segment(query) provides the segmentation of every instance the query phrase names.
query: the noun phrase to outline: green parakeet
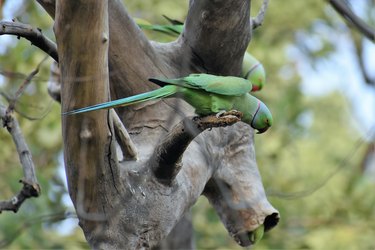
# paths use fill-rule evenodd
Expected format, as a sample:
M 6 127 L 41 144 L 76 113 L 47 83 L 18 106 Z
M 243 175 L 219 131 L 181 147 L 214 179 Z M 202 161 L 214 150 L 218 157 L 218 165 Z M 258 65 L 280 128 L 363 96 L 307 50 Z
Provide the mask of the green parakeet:
M 265 83 L 266 74 L 263 66 L 256 58 L 246 51 L 244 55 L 242 66 L 241 77 L 242 77 L 251 81 L 253 87 L 250 92 L 258 91 L 262 89 Z M 167 19 L 171 24 L 169 25 L 154 25 L 142 19 L 136 18 L 134 19 L 139 27 L 146 30 L 151 30 L 164 33 L 173 36 L 177 36 L 181 34 L 185 25 L 181 21 L 175 20 L 163 15 L 163 17 Z
M 224 111 L 236 110 L 243 113 L 242 121 L 248 124 L 253 128 L 258 130 L 258 133 L 263 133 L 271 126 L 273 121 L 271 113 L 265 104 L 255 97 L 248 93 L 252 88 L 252 84 L 247 80 L 242 78 L 230 76 L 218 76 L 207 74 L 190 74 L 189 76 L 176 79 L 162 79 L 150 78 L 149 80 L 161 86 L 161 88 L 148 92 L 104 103 L 66 112 L 64 115 L 70 115 L 102 109 L 112 108 L 122 106 L 126 106 L 146 101 L 170 97 L 177 97 L 183 99 L 195 108 L 196 115 L 204 116 L 217 113 Z
M 261 90 L 263 87 L 265 83 L 266 74 L 263 65 L 253 56 L 249 53 L 247 51 L 244 55 L 244 57 L 242 65 L 242 71 L 241 76 L 246 79 L 250 80 L 250 81 L 253 85 L 252 92 Z

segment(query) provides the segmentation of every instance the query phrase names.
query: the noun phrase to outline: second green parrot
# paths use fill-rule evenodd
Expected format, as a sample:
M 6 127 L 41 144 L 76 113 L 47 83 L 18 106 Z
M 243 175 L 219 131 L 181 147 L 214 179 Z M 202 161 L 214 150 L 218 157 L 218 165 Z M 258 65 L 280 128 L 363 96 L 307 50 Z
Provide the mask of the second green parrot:
M 273 121 L 271 113 L 265 104 L 255 97 L 248 93 L 252 88 L 252 84 L 247 80 L 242 78 L 230 76 L 219 76 L 207 74 L 190 74 L 189 76 L 176 79 L 164 79 L 150 78 L 149 80 L 161 86 L 161 88 L 148 92 L 116 100 L 66 112 L 64 115 L 70 115 L 102 109 L 107 109 L 116 107 L 125 106 L 147 101 L 152 100 L 170 97 L 177 97 L 183 99 L 195 108 L 195 113 L 201 116 L 215 114 L 224 111 L 236 110 L 243 113 L 242 121 L 248 124 L 260 133 L 264 132 L 272 125 Z

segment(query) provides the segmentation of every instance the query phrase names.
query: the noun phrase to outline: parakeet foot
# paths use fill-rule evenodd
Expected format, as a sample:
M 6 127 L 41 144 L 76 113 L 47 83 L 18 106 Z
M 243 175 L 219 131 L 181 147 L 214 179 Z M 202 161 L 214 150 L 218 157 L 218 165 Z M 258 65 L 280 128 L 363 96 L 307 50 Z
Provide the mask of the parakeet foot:
M 224 127 L 232 125 L 240 121 L 242 117 L 242 113 L 238 111 L 234 110 L 232 110 L 228 112 L 225 111 L 219 114 L 202 117 L 194 117 L 192 121 L 196 122 L 201 129 L 206 129 L 218 127 Z
M 230 116 L 234 116 L 238 118 L 238 119 L 242 119 L 243 113 L 236 110 L 232 110 L 228 111 L 223 110 L 223 111 L 218 112 L 216 115 L 217 118 L 220 118 Z
M 219 118 L 223 116 L 224 116 L 224 114 L 228 111 L 223 110 L 221 112 L 220 110 L 217 114 L 216 112 L 216 117 Z

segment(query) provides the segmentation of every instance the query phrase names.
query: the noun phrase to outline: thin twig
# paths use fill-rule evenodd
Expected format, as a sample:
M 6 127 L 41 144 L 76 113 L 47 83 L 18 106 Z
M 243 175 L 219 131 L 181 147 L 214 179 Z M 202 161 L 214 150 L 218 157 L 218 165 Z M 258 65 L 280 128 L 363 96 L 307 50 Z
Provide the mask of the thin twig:
M 25 89 L 30 83 L 33 78 L 39 71 L 41 64 L 49 57 L 45 57 L 37 66 L 27 77 L 17 91 L 16 90 L 15 96 L 10 102 L 8 107 L 6 111 L 6 115 L 9 115 L 15 109 L 15 105 L 20 96 L 22 95 Z
M 355 55 L 359 65 L 359 68 L 365 81 L 365 83 L 371 86 L 371 85 L 375 87 L 375 77 L 372 77 L 366 69 L 364 59 L 363 51 L 363 47 L 362 38 L 357 36 L 353 33 L 355 31 L 352 31 L 352 36 L 354 47 L 356 51 Z
M 375 29 L 371 27 L 367 24 L 353 12 L 349 6 L 344 2 L 346 1 L 338 0 L 329 0 L 329 2 L 334 9 L 345 19 L 348 21 L 359 31 L 366 37 L 372 41 L 375 41 Z
M 39 196 L 41 190 L 36 177 L 35 173 L 35 169 L 31 153 L 29 149 L 23 136 L 17 120 L 11 115 L 6 113 L 5 107 L 0 107 L 0 116 L 3 121 L 3 125 L 8 131 L 11 135 L 15 144 L 20 160 L 23 169 L 24 177 L 20 182 L 23 183 L 23 187 L 20 192 L 16 195 L 10 200 L 6 201 L 0 201 L 0 213 L 4 210 L 8 210 L 12 211 L 17 212 L 19 208 L 25 200 L 31 197 L 35 197 Z
M 41 115 L 33 116 L 29 115 L 22 111 L 16 106 L 14 109 L 16 112 L 17 113 L 24 118 L 31 121 L 40 120 L 44 118 L 48 115 L 52 108 L 52 99 L 48 104 L 48 106 L 46 107 Z M 13 101 L 15 99 L 2 92 L 0 92 L 0 96 L 3 96 L 9 103 Z M 42 107 L 33 105 L 28 105 L 29 108 L 38 109 L 38 110 L 42 109 Z M 21 104 L 21 102 L 17 100 L 18 104 Z M 23 105 L 25 105 L 24 103 Z
M 115 135 L 119 145 L 122 151 L 124 160 L 137 160 L 138 156 L 137 148 L 131 139 L 125 127 L 117 114 L 114 110 L 115 109 L 110 109 L 110 115 L 112 119 L 114 125 Z
M 269 2 L 269 0 L 263 0 L 262 6 L 261 7 L 256 17 L 252 18 L 251 21 L 251 30 L 254 30 L 260 26 L 261 26 L 264 20 L 266 10 L 267 10 Z
M 37 28 L 33 28 L 32 26 L 18 22 L 0 21 L 0 35 L 14 35 L 18 37 L 18 38 L 22 37 L 30 41 L 32 45 L 34 45 L 39 48 L 53 58 L 57 63 L 58 61 L 57 45 L 47 37 L 43 35 L 41 29 Z
M 46 222 L 50 223 L 54 223 L 73 218 L 76 220 L 77 216 L 74 212 L 66 211 L 59 211 L 61 212 L 56 212 L 48 214 L 38 216 L 27 220 L 22 223 L 18 222 L 17 224 L 17 228 L 15 229 L 9 230 L 6 235 L 5 234 L 3 238 L 0 238 L 0 248 L 3 249 L 7 248 L 12 242 L 24 232 L 31 229 L 29 228 L 37 224 L 47 223 Z

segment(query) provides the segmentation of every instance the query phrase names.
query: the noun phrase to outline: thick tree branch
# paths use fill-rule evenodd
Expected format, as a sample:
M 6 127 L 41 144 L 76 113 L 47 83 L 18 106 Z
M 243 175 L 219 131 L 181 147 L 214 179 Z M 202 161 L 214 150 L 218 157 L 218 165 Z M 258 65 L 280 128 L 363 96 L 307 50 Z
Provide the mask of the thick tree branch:
M 243 55 L 247 47 L 251 37 L 251 33 L 243 31 L 250 31 L 250 1 L 246 0 L 231 1 L 223 0 L 214 1 L 208 0 L 190 1 L 190 7 L 185 24 L 185 28 L 182 37 L 185 60 L 192 61 L 196 68 L 191 70 L 196 71 L 205 72 L 222 75 L 239 75 L 241 70 L 242 60 Z
M 36 178 L 35 169 L 31 153 L 23 136 L 17 120 L 12 116 L 6 112 L 6 108 L 0 106 L 0 116 L 4 126 L 8 131 L 11 135 L 16 147 L 20 160 L 23 169 L 24 177 L 20 182 L 23 182 L 23 187 L 19 194 L 15 196 L 9 201 L 4 201 L 0 202 L 0 212 L 3 210 L 11 210 L 17 212 L 19 208 L 26 199 L 31 197 L 35 197 L 39 196 L 40 192 L 40 187 Z
M 232 125 L 240 120 L 243 114 L 233 110 L 229 115 L 218 117 L 214 116 L 198 117 L 186 117 L 179 123 L 164 137 L 162 142 L 155 148 L 153 156 L 149 160 L 149 164 L 159 182 L 167 185 L 171 184 L 181 168 L 181 161 L 183 154 L 193 139 L 206 129 L 210 129 L 216 127 L 223 127 Z
M 62 127 L 64 143 L 64 157 L 70 195 L 75 206 L 81 224 L 90 243 L 94 246 L 99 239 L 94 236 L 99 233 L 98 227 L 104 226 L 109 217 L 106 208 L 113 206 L 107 197 L 113 197 L 123 190 L 120 178 L 111 121 L 107 110 L 72 116 L 62 116 Z M 57 40 L 62 85 L 61 89 L 62 111 L 66 111 L 96 103 L 108 101 L 109 94 L 108 49 L 109 42 L 108 19 L 108 1 L 91 1 L 59 0 L 56 5 L 56 17 L 54 30 Z
M 353 12 L 349 6 L 344 2 L 346 1 L 338 0 L 329 0 L 329 2 L 334 9 L 345 19 L 349 22 L 360 32 L 366 37 L 372 41 L 375 41 L 375 29 L 371 27 L 367 24 Z
M 256 17 L 252 18 L 251 19 L 251 30 L 254 30 L 263 24 L 263 22 L 266 10 L 267 10 L 269 2 L 269 0 L 263 0 L 262 6 L 261 7 Z
M 43 35 L 41 30 L 37 28 L 33 28 L 31 25 L 23 24 L 18 22 L 14 22 L 0 21 L 0 35 L 14 35 L 18 37 L 22 37 L 30 41 L 32 45 L 34 45 L 51 56 L 54 60 L 58 62 L 58 57 L 56 44 L 48 38 Z

